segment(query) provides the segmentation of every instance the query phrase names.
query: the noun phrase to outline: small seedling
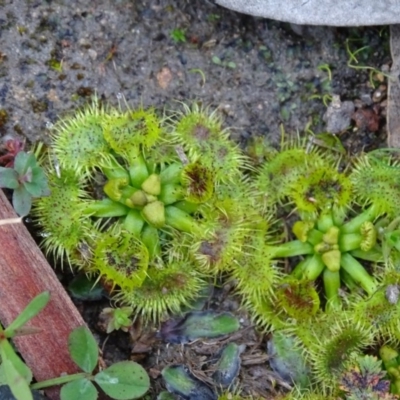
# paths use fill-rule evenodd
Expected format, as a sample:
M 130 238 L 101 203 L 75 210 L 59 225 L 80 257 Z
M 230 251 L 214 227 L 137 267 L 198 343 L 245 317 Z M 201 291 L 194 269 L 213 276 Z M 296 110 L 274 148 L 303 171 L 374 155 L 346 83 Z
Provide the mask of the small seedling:
M 46 196 L 50 194 L 47 183 L 47 179 L 43 170 L 38 164 L 34 154 L 20 151 L 16 154 L 12 167 L 0 167 L 0 188 L 14 189 L 12 201 L 15 210 L 20 216 L 24 216 L 28 214 L 31 208 L 32 202 L 32 198 Z
M 106 323 L 106 333 L 108 334 L 114 331 L 120 329 L 125 332 L 127 332 L 129 328 L 132 324 L 131 316 L 133 312 L 133 308 L 129 307 L 115 308 L 108 307 L 103 309 L 100 315 L 100 319 Z
M 232 61 L 222 61 L 220 57 L 216 56 L 213 56 L 212 58 L 212 62 L 217 65 L 227 68 L 234 69 L 237 67 L 236 63 Z
M 194 68 L 187 71 L 190 73 L 197 73 L 201 76 L 202 82 L 202 86 L 204 86 L 206 82 L 206 77 L 204 71 L 199 68 Z
M 327 72 L 329 81 L 332 81 L 332 71 L 330 65 L 326 63 L 322 64 L 321 64 L 316 68 L 321 71 L 325 71 Z
M 179 43 L 184 43 L 187 41 L 185 33 L 185 31 L 181 29 L 177 28 L 171 31 L 170 36 L 173 41 L 178 44 Z
M 370 46 L 364 46 L 354 51 L 350 50 L 350 43 L 351 39 L 346 39 L 346 50 L 349 57 L 348 64 L 347 62 L 348 67 L 355 69 L 364 70 L 369 70 L 369 80 L 372 88 L 375 88 L 374 78 L 376 75 L 380 75 L 384 76 L 390 80 L 391 76 L 381 71 L 374 67 L 363 65 L 358 65 L 358 60 L 356 57 L 356 55 L 370 48 Z
M 346 370 L 341 380 L 340 389 L 346 393 L 346 399 L 351 400 L 362 400 L 366 399 L 387 400 L 394 400 L 399 397 L 388 393 L 390 382 L 387 378 L 387 375 L 382 367 L 382 362 L 375 357 L 368 355 L 364 356 L 356 353 L 352 353 L 348 362 Z
M 19 152 L 24 150 L 25 144 L 25 142 L 15 138 L 13 139 L 9 139 L 5 141 L 4 147 L 6 151 L 5 155 L 0 156 L 0 164 L 4 165 L 6 167 L 13 167 L 14 165 L 14 161 L 16 156 Z

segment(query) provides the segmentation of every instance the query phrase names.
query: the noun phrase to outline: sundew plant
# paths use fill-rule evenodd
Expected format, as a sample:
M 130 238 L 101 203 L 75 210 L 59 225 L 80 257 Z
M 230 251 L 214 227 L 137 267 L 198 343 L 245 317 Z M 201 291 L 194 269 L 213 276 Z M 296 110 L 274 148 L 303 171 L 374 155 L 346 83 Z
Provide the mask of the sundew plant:
M 301 140 L 284 142 L 278 150 L 259 143 L 253 152 L 258 158 L 247 156 L 231 141 L 218 113 L 198 106 L 184 106 L 181 113 L 161 117 L 152 109 L 125 110 L 102 105 L 95 99 L 91 105 L 57 123 L 52 130 L 53 141 L 45 165 L 51 196 L 35 200 L 33 213 L 43 232 L 43 248 L 63 262 L 102 281 L 116 301 L 147 321 L 159 321 L 189 305 L 217 277 L 231 280 L 247 309 L 261 329 L 271 331 L 281 339 L 275 343 L 282 357 L 301 357 L 301 374 L 290 374 L 293 383 L 329 395 L 340 395 L 343 376 L 349 371 L 348 357 L 386 342 L 396 345 L 400 342 L 400 313 L 398 299 L 400 280 L 400 217 L 400 168 L 395 151 L 380 150 L 348 160 L 333 148 L 312 147 Z

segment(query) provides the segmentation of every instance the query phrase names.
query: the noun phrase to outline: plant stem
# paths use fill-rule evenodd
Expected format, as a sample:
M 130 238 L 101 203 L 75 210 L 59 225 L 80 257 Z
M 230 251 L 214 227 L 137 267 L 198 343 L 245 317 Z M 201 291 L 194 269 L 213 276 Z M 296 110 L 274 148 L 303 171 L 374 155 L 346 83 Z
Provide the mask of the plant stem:
M 383 262 L 384 260 L 383 253 L 382 255 L 382 250 L 378 247 L 379 248 L 375 247 L 368 251 L 364 251 L 360 249 L 358 249 L 351 251 L 351 255 L 357 258 L 359 258 L 363 260 L 374 262 Z
M 364 268 L 353 256 L 348 253 L 343 253 L 341 259 L 341 266 L 355 281 L 359 283 L 364 290 L 371 296 L 376 290 L 376 282 L 368 273 Z
M 308 232 L 307 237 L 307 242 L 308 242 L 315 246 L 323 240 L 323 233 L 316 229 L 312 229 L 312 230 Z
M 336 226 L 340 226 L 343 225 L 344 222 L 347 214 L 345 209 L 344 208 L 340 208 L 334 207 L 332 213 L 332 215 L 333 221 Z
M 156 257 L 161 255 L 161 248 L 158 231 L 156 228 L 150 225 L 146 224 L 143 229 L 141 233 L 141 239 L 142 241 L 146 246 L 149 252 L 149 256 L 151 260 L 152 259 Z
M 165 216 L 166 224 L 171 226 L 174 228 L 184 232 L 192 233 L 197 232 L 195 231 L 199 229 L 195 220 L 192 216 L 178 208 L 173 206 L 167 206 L 165 209 Z
M 130 209 L 130 208 L 120 203 L 115 202 L 110 199 L 104 198 L 106 199 L 93 201 L 89 203 L 85 209 L 85 213 L 88 215 L 92 215 L 98 217 L 118 217 L 127 215 Z
M 102 167 L 102 171 L 106 176 L 108 180 L 119 178 L 124 178 L 128 180 L 129 180 L 129 176 L 128 171 L 117 162 L 114 157 L 111 157 Z
M 81 372 L 82 373 L 78 373 L 70 375 L 63 376 L 56 378 L 50 379 L 30 385 L 31 389 L 41 389 L 46 388 L 52 386 L 60 385 L 84 378 L 89 379 L 93 376 L 89 373 Z
M 148 178 L 149 174 L 147 166 L 145 161 L 142 155 L 138 154 L 134 158 L 132 163 L 129 168 L 129 174 L 131 182 L 131 183 L 134 187 L 141 188 L 142 183 Z
M 318 230 L 322 231 L 323 233 L 327 232 L 329 228 L 330 228 L 334 225 L 332 216 L 331 212 L 326 212 L 321 215 L 318 220 L 317 223 Z
M 353 291 L 357 289 L 358 288 L 357 284 L 351 276 L 342 268 L 340 272 L 341 278 L 342 280 L 350 291 Z
M 326 306 L 326 310 L 335 310 L 340 309 L 341 305 L 341 301 L 338 295 L 339 290 L 341 281 L 340 280 L 340 272 L 338 271 L 332 272 L 326 267 L 323 274 L 323 279 L 325 291 L 327 302 Z
M 302 273 L 301 278 L 307 279 L 310 280 L 314 280 L 321 274 L 325 267 L 320 255 L 318 254 L 314 254 L 313 256 L 307 259 L 307 263 L 304 264 Z
M 362 235 L 358 233 L 346 233 L 348 234 L 343 234 L 339 236 L 339 248 L 341 252 L 346 252 L 358 249 L 363 239 Z
M 302 279 L 303 273 L 308 264 L 312 258 L 314 256 L 310 255 L 308 256 L 298 263 L 291 273 L 291 275 L 298 279 Z
M 124 228 L 136 236 L 139 237 L 145 223 L 143 219 L 140 214 L 140 211 L 135 209 L 131 209 L 126 216 L 123 223 Z
M 272 252 L 272 257 L 274 258 L 291 257 L 301 255 L 313 254 L 314 250 L 313 246 L 307 242 L 304 243 L 299 240 L 294 240 L 289 242 L 277 245 L 270 248 Z
M 360 230 L 362 224 L 367 221 L 371 221 L 372 222 L 377 215 L 376 207 L 372 205 L 372 206 L 345 224 L 340 228 L 342 234 L 343 233 L 358 233 Z

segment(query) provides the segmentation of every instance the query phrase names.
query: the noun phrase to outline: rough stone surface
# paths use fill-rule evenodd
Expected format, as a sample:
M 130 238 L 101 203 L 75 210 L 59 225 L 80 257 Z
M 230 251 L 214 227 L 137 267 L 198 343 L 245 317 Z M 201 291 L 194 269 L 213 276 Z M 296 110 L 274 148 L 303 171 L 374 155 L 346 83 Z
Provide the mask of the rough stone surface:
M 345 130 L 350 126 L 351 122 L 351 117 L 355 109 L 353 101 L 347 101 L 341 102 L 339 96 L 335 95 L 334 94 L 331 104 L 328 106 L 327 111 L 324 116 L 327 126 L 326 130 L 330 133 L 335 134 L 339 133 Z
M 400 23 L 400 3 L 396 0 L 382 0 L 378 1 L 372 0 L 290 0 L 283 1 L 277 0 L 216 0 L 216 3 L 236 11 L 255 16 L 259 16 L 299 24 L 318 25 L 341 26 L 361 26 L 374 25 L 395 24 Z

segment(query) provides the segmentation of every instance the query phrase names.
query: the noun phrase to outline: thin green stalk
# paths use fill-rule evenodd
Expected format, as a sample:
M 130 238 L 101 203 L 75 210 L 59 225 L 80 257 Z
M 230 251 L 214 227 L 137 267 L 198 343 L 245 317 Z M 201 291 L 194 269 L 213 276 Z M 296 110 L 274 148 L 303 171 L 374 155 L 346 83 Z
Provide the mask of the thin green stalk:
M 353 256 L 348 253 L 343 253 L 341 259 L 341 266 L 355 281 L 359 283 L 362 288 L 371 296 L 376 290 L 376 284 L 375 280 L 371 277 L 365 269 Z
M 83 373 L 78 373 L 70 375 L 63 376 L 56 378 L 51 379 L 36 383 L 31 385 L 31 389 L 42 389 L 53 386 L 60 385 L 71 382 L 77 380 L 85 378 L 90 380 L 93 376 L 89 373 L 81 372 Z

